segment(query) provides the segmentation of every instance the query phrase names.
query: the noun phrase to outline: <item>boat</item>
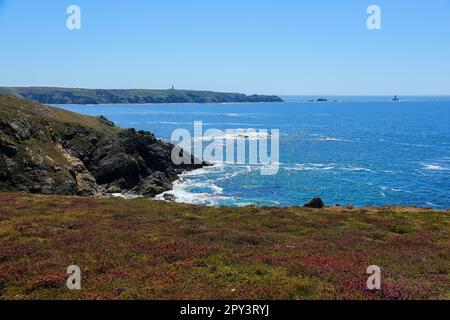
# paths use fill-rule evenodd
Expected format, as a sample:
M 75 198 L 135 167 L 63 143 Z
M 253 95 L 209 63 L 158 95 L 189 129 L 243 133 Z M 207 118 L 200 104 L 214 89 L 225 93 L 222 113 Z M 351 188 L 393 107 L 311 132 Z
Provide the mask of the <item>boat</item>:
M 399 99 L 396 95 L 392 100 L 393 101 L 399 101 Z

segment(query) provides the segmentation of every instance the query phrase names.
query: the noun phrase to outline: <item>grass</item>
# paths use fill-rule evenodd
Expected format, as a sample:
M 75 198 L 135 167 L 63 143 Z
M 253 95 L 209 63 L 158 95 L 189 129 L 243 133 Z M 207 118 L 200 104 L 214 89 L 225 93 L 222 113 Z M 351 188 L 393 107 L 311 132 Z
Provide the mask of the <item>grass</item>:
M 110 127 L 101 123 L 97 117 L 88 116 L 40 104 L 36 102 L 7 96 L 0 96 L 0 119 L 8 121 L 19 119 L 25 119 L 36 125 L 39 124 L 44 126 L 49 125 L 57 131 L 63 131 L 67 128 L 67 124 L 78 125 L 92 129 L 107 134 L 117 134 L 122 130 L 117 127 Z
M 201 207 L 139 199 L 131 200 L 0 194 L 0 299 L 350 299 L 450 299 L 450 212 L 398 207 L 374 208 L 355 208 L 335 207 L 318 210 L 299 208 L 239 208 Z M 66 289 L 66 268 L 73 264 L 80 266 L 82 273 L 82 290 L 74 292 Z M 366 288 L 366 268 L 374 264 L 382 268 L 382 289 L 369 292 Z

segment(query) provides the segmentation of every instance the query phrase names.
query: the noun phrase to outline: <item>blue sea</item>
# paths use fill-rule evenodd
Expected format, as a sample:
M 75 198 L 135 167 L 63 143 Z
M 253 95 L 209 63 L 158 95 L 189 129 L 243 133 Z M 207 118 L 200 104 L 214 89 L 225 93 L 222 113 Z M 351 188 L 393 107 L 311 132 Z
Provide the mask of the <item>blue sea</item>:
M 207 205 L 223 205 L 230 206 L 257 205 L 280 206 L 302 205 L 313 197 L 321 197 L 327 205 L 381 206 L 388 205 L 422 206 L 443 209 L 450 209 L 450 97 L 400 97 L 400 101 L 394 102 L 391 97 L 326 97 L 330 102 L 311 102 L 319 97 L 284 97 L 286 103 L 202 104 L 101 105 L 60 105 L 65 109 L 89 115 L 104 115 L 121 127 L 154 132 L 160 139 L 169 140 L 175 129 L 183 128 L 193 132 L 194 121 L 202 121 L 204 129 L 280 129 L 280 168 L 278 174 L 271 176 L 262 176 L 258 165 L 218 165 L 185 174 L 170 193 L 174 194 L 179 202 Z

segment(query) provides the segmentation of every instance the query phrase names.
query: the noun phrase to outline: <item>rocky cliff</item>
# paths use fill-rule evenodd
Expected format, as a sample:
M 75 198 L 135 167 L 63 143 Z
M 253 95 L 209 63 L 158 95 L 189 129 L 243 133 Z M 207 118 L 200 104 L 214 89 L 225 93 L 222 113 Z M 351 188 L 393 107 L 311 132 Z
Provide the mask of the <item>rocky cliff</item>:
M 119 128 L 102 116 L 98 118 L 81 115 L 18 98 L 0 96 L 0 191 L 17 191 L 27 193 L 91 196 L 104 195 L 110 193 L 132 193 L 151 197 L 171 189 L 173 183 L 181 172 L 198 168 L 207 165 L 175 166 L 171 160 L 172 144 L 160 141 L 152 133 L 131 129 L 125 130 Z
M 205 91 L 179 90 L 172 89 L 168 90 L 151 90 L 143 89 L 117 90 L 95 89 L 58 88 L 46 87 L 0 87 L 0 94 L 10 96 L 28 99 L 47 104 L 94 104 L 127 103 L 139 104 L 146 103 L 229 103 L 234 102 L 238 103 L 245 102 L 284 102 L 279 96 L 252 95 L 248 95 L 236 93 L 225 93 Z

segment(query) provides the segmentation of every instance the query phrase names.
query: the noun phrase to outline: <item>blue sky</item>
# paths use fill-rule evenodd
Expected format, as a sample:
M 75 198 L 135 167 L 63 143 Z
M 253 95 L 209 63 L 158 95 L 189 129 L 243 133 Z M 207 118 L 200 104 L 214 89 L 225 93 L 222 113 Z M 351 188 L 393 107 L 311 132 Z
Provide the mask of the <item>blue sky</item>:
M 450 0 L 314 0 L 127 0 L 39 0 L 0 0 L 0 86 L 22 86 L 39 85 L 98 88 L 167 88 L 173 85 L 177 88 L 272 94 L 312 94 L 316 95 L 351 94 L 359 95 L 394 94 L 450 94 Z M 380 5 L 382 12 L 382 31 L 371 31 L 366 28 L 366 8 L 372 4 Z M 66 28 L 66 8 L 72 4 L 80 5 L 82 15 L 82 30 L 71 31 Z

